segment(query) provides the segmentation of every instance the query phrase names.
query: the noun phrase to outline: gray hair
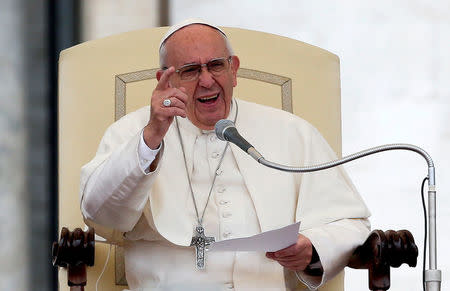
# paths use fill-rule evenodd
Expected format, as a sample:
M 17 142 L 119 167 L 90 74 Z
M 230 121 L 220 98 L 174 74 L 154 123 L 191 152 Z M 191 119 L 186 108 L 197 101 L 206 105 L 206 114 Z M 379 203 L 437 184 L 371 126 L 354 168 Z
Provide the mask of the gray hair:
M 171 38 L 169 37 L 164 40 L 164 42 L 160 45 L 159 54 L 159 60 L 160 68 L 162 69 L 166 68 L 165 62 L 167 55 L 166 45 L 167 39 Z M 211 26 L 199 23 L 192 23 L 194 24 L 198 24 L 208 26 L 216 30 L 223 38 L 224 39 L 226 48 L 229 55 L 232 56 L 234 55 L 234 51 L 229 40 L 225 34 L 219 30 Z

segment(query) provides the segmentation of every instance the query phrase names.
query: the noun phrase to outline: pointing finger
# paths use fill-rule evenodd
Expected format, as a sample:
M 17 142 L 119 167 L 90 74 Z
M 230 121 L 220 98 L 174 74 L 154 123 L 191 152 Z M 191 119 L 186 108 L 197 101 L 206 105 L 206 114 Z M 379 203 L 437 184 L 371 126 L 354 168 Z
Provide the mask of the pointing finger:
M 175 72 L 175 70 L 173 66 L 172 66 L 165 70 L 164 71 L 155 89 L 158 90 L 163 90 L 167 88 L 169 88 L 169 79 L 171 75 Z

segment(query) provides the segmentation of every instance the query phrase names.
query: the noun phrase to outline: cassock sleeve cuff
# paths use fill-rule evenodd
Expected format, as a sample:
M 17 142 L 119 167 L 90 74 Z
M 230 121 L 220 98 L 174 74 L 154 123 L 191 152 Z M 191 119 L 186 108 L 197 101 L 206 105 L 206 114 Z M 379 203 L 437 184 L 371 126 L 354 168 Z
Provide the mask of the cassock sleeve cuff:
M 311 290 L 316 290 L 323 282 L 323 268 L 319 256 L 313 244 L 313 251 L 311 261 L 310 263 L 304 271 L 297 271 L 296 274 L 297 278 L 303 283 Z
M 158 148 L 154 150 L 148 147 L 144 140 L 143 133 L 143 129 L 140 134 L 140 138 L 138 146 L 138 155 L 139 165 L 142 171 L 146 174 L 150 174 L 152 171 L 150 170 L 150 166 L 155 159 L 157 155 L 160 151 L 162 147 L 162 142 L 158 147 Z

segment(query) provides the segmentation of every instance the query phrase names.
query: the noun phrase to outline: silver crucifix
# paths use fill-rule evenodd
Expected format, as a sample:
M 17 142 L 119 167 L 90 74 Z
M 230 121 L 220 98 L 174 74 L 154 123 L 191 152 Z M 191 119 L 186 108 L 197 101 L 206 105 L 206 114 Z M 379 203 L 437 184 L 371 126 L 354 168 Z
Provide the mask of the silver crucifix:
M 201 226 L 197 226 L 195 229 L 196 234 L 193 237 L 191 242 L 191 246 L 194 246 L 196 251 L 196 267 L 199 269 L 204 269 L 205 267 L 205 248 L 215 241 L 215 237 L 206 237 L 204 233 L 204 228 Z

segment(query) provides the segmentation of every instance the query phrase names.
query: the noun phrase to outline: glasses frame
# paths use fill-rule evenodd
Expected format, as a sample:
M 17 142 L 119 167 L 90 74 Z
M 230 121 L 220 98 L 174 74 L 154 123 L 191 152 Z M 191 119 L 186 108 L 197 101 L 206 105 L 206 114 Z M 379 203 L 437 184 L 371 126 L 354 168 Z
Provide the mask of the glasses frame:
M 228 62 L 229 65 L 231 65 L 232 59 L 233 56 L 229 56 L 227 57 L 215 58 L 210 60 L 206 63 L 200 64 L 202 63 L 192 63 L 186 64 L 175 70 L 175 73 L 177 73 L 180 80 L 181 81 L 186 82 L 197 81 L 200 76 L 203 67 L 206 67 L 208 72 L 212 74 L 214 76 L 218 76 L 220 75 L 230 67 L 224 69 L 224 70 L 217 72 L 212 71 L 210 70 L 208 65 L 215 61 L 222 60 Z M 190 66 L 199 66 L 199 69 L 197 73 L 196 77 L 195 77 L 191 79 L 182 79 L 180 74 L 183 69 Z M 168 69 L 169 68 L 165 67 L 164 70 Z

